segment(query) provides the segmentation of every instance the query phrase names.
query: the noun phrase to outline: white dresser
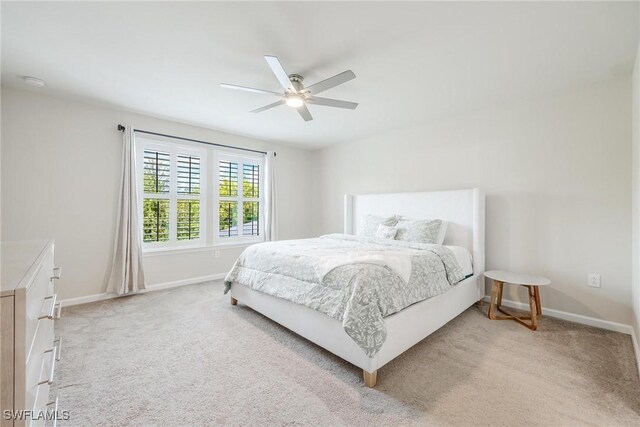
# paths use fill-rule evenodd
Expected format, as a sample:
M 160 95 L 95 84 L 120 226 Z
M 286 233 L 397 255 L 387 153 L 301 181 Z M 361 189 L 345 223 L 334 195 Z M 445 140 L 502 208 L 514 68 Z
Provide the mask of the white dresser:
M 57 409 L 57 400 L 49 401 L 49 388 L 55 379 L 55 366 L 60 357 L 61 343 L 54 336 L 54 320 L 59 317 L 60 308 L 55 291 L 55 280 L 60 277 L 60 269 L 54 267 L 54 241 L 27 241 L 1 242 L 0 321 L 0 426 L 35 426 L 44 425 L 47 414 L 53 414 Z M 9 416 L 10 412 L 18 416 Z

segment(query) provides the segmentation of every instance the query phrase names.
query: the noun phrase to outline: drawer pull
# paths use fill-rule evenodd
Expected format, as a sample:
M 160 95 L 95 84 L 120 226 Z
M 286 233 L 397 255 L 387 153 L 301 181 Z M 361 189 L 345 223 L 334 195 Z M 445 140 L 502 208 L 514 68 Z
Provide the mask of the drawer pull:
M 56 361 L 60 361 L 61 355 L 62 339 L 61 338 L 57 338 L 54 342 L 54 346 L 57 348 Z
M 47 350 L 43 353 L 51 353 L 51 361 L 49 373 L 49 378 L 45 380 L 40 381 L 38 384 L 39 385 L 47 384 L 52 386 L 53 382 L 55 369 L 56 355 L 58 351 L 56 347 L 54 345 L 54 349 Z
M 45 300 L 51 300 L 51 305 L 48 314 L 38 317 L 38 320 L 47 319 L 51 319 L 51 320 L 55 319 L 54 315 L 55 313 L 57 298 L 57 294 L 54 294 L 54 295 L 46 297 L 45 296 Z
M 56 306 L 56 313 L 54 317 L 55 320 L 60 319 L 61 315 L 61 312 L 62 304 L 60 301 Z
M 55 267 L 57 268 L 53 268 L 53 275 L 51 278 L 51 279 L 56 280 L 56 279 L 60 279 L 61 277 L 62 268 L 60 267 Z
M 52 406 L 53 404 L 53 413 L 54 414 L 53 421 L 53 427 L 55 427 L 57 426 L 58 412 L 58 396 L 56 396 L 55 400 L 50 402 L 48 402 L 46 406 Z

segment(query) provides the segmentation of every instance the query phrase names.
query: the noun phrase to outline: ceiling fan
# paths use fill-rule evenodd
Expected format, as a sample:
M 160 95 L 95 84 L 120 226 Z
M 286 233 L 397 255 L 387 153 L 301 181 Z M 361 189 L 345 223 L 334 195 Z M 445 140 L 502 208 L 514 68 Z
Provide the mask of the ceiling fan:
M 251 111 L 257 113 L 285 104 L 291 107 L 296 108 L 298 112 L 305 121 L 309 121 L 313 119 L 306 105 L 307 103 L 317 105 L 349 109 L 355 109 L 358 105 L 357 103 L 320 97 L 316 97 L 317 94 L 339 85 L 355 78 L 355 74 L 350 70 L 341 73 L 307 87 L 304 87 L 302 83 L 304 79 L 301 75 L 295 74 L 287 74 L 277 57 L 266 55 L 265 59 L 277 79 L 284 90 L 283 93 L 223 83 L 221 83 L 221 87 L 258 93 L 262 93 L 274 95 L 281 99 L 273 103 Z

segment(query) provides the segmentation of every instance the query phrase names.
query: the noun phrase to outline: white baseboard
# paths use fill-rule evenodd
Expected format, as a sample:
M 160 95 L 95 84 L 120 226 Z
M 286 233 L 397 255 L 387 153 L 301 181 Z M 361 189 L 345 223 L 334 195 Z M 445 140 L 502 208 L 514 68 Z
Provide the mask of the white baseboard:
M 227 273 L 219 273 L 216 274 L 175 281 L 149 285 L 146 288 L 138 293 L 143 293 L 178 287 L 193 284 L 214 280 L 223 279 Z M 120 297 L 119 295 L 112 293 L 101 293 L 92 295 L 66 299 L 60 301 L 62 307 L 66 307 L 109 299 Z
M 608 330 L 619 332 L 630 335 L 635 340 L 634 332 L 631 325 L 624 324 L 605 320 L 587 316 L 571 313 L 553 309 L 542 307 L 543 316 L 547 316 L 595 327 Z M 529 311 L 529 305 L 524 303 L 503 299 L 502 304 L 507 307 L 513 308 L 525 311 Z M 485 295 L 484 299 L 486 302 L 490 302 L 490 296 Z M 636 349 L 636 357 L 639 353 L 634 340 L 634 346 Z
M 194 284 L 209 281 L 223 279 L 227 276 L 227 272 L 210 275 L 192 278 L 175 281 L 149 285 L 146 289 L 141 292 L 147 292 L 159 290 L 172 288 L 187 285 Z

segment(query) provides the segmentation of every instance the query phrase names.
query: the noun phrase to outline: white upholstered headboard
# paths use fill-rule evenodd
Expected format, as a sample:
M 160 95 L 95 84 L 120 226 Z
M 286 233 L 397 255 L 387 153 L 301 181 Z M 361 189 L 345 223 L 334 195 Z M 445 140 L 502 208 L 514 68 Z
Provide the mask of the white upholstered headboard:
M 473 261 L 474 275 L 482 274 L 484 270 L 485 256 L 485 196 L 481 189 L 476 188 L 465 190 L 401 193 L 358 195 L 345 195 L 344 218 L 344 234 L 356 234 L 362 217 L 368 214 L 383 216 L 400 215 L 409 219 L 441 219 L 449 222 L 444 244 L 466 247 L 473 254 Z

